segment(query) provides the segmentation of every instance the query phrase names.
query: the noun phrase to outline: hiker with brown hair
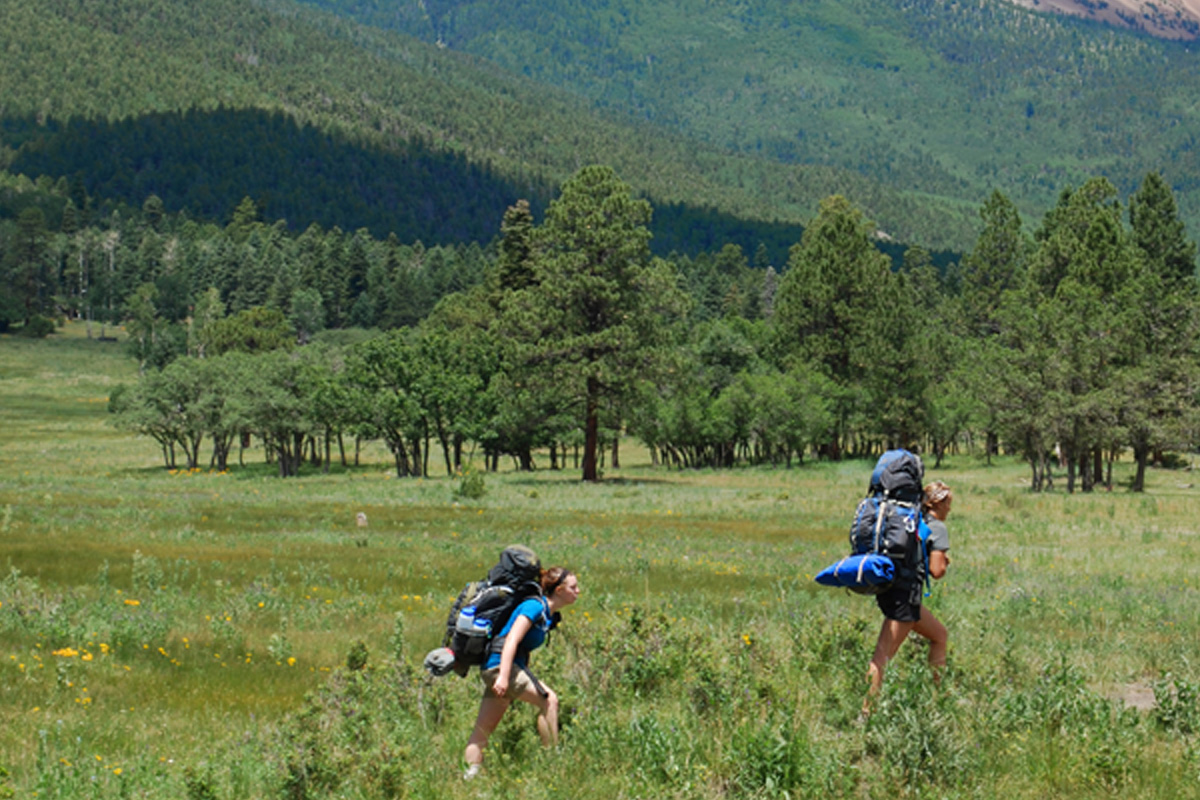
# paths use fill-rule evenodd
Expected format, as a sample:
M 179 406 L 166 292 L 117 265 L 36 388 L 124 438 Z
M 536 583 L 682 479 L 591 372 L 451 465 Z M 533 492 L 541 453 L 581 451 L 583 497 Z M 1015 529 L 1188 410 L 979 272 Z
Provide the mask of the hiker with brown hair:
M 463 779 L 472 779 L 479 773 L 483 759 L 483 748 L 515 698 L 529 704 L 538 709 L 537 728 L 542 744 L 547 747 L 557 745 L 559 704 L 557 694 L 540 682 L 529 669 L 529 653 L 542 645 L 562 609 L 574 603 L 581 592 L 577 576 L 563 567 L 557 565 L 542 572 L 541 581 L 542 594 L 525 600 L 518 605 L 494 641 L 481 673 L 484 688 L 477 719 L 464 753 L 466 768 Z

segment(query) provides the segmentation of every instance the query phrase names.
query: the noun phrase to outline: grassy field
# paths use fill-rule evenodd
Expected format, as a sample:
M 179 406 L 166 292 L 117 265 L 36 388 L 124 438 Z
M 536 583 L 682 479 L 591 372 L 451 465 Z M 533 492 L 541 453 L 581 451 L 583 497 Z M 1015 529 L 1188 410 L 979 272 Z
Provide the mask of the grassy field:
M 872 601 L 814 585 L 810 576 L 843 551 L 850 516 L 870 470 L 864 462 L 812 464 L 798 469 L 672 472 L 653 469 L 633 441 L 600 486 L 582 486 L 575 471 L 488 474 L 482 500 L 456 500 L 457 479 L 397 480 L 382 449 L 366 448 L 361 466 L 280 481 L 255 449 L 227 473 L 165 471 L 154 442 L 122 435 L 106 423 L 106 397 L 118 382 L 137 379 L 135 366 L 115 344 L 88 341 L 74 325 L 46 342 L 0 337 L 0 763 L 0 797 L 431 797 L 444 795 L 565 797 L 1200 797 L 1200 627 L 1193 476 L 1185 471 L 1152 471 L 1147 494 L 1031 495 L 1022 464 L 956 455 L 926 473 L 956 487 L 951 571 L 927 601 L 951 631 L 950 671 L 935 692 L 918 643 L 908 643 L 890 672 L 879 711 L 865 726 L 856 721 L 878 617 Z M 446 608 L 463 583 L 484 573 L 504 545 L 520 541 L 579 572 L 583 595 L 534 667 L 570 708 L 559 753 L 540 753 L 529 712 L 509 713 L 490 746 L 484 780 L 453 785 L 480 691 L 474 678 L 425 680 L 419 659 L 438 642 Z M 366 670 L 347 670 L 348 655 L 360 641 L 368 651 Z

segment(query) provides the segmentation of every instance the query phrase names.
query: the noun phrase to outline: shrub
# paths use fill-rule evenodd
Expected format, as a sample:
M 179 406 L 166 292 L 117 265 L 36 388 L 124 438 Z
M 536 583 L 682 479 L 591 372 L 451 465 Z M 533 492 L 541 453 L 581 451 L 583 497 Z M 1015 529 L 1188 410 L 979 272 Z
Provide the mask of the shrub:
M 1200 731 L 1200 688 L 1195 684 L 1167 674 L 1162 680 L 1155 682 L 1153 687 L 1155 696 L 1155 719 L 1163 729 L 1184 735 L 1190 735 Z
M 55 332 L 55 325 L 52 319 L 39 315 L 35 315 L 18 330 L 19 334 L 27 338 L 44 338 Z
M 485 496 L 487 491 L 484 473 L 478 470 L 468 468 L 463 471 L 460 483 L 455 495 L 460 498 L 475 500 L 481 499 Z
M 365 643 L 360 640 L 351 647 L 347 655 L 346 664 L 347 670 L 354 672 L 363 670 L 367 665 L 369 657 L 369 652 Z

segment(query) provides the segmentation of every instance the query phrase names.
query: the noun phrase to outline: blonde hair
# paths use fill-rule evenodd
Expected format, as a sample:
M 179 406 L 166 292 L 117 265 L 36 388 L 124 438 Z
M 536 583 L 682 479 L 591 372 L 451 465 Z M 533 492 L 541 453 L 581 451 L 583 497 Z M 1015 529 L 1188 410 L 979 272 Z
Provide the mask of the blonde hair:
M 936 505 L 944 501 L 953 499 L 953 493 L 950 487 L 940 480 L 930 483 L 924 487 L 924 497 L 923 506 L 926 508 Z

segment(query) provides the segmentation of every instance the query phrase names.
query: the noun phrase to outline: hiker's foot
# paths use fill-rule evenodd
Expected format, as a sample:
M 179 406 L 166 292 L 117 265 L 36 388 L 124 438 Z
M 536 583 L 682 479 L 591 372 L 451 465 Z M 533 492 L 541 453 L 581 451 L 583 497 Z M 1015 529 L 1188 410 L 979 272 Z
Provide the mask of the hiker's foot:
M 476 763 L 469 765 L 463 774 L 462 779 L 465 780 L 471 780 L 478 776 L 481 769 L 481 764 Z

